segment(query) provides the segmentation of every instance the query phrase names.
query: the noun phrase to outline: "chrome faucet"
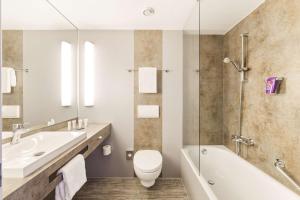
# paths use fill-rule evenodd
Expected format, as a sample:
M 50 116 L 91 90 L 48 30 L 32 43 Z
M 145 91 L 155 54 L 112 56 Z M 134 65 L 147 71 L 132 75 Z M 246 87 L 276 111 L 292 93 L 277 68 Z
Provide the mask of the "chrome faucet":
M 238 143 L 245 144 L 247 146 L 254 146 L 255 143 L 253 139 L 242 136 L 234 135 L 232 137 L 232 141 Z
M 13 135 L 11 143 L 13 145 L 19 143 L 21 135 L 20 133 L 24 128 L 24 124 L 13 124 L 12 127 Z
M 236 152 L 239 156 L 241 153 L 241 144 L 243 144 L 247 146 L 254 146 L 255 144 L 254 140 L 253 139 L 242 136 L 237 135 L 233 135 L 232 137 L 232 141 L 235 142 L 236 148 Z

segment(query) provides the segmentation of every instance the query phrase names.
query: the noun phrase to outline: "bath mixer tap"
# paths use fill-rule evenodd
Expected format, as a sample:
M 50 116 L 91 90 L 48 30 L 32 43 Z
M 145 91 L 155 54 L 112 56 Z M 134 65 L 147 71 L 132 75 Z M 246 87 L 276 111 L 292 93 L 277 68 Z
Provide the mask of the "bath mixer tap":
M 11 144 L 13 145 L 19 143 L 21 134 L 20 133 L 24 128 L 24 124 L 13 124 L 12 128 L 13 132 L 13 134 Z
M 232 137 L 232 141 L 236 143 L 245 144 L 247 146 L 254 146 L 255 143 L 253 139 L 242 136 L 234 135 Z

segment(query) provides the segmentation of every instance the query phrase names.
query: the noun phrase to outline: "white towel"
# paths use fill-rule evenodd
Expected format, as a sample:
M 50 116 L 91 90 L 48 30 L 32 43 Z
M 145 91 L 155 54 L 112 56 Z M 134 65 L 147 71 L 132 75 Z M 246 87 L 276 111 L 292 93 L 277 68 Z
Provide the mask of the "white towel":
M 55 194 L 55 200 L 71 200 L 76 193 L 84 184 L 87 180 L 86 176 L 85 161 L 83 155 L 78 155 L 74 158 L 58 171 L 58 174 L 62 174 L 63 178 L 63 182 L 62 180 L 56 187 Z
M 1 70 L 1 92 L 4 93 L 11 93 L 11 87 L 15 87 L 16 85 L 16 74 L 14 69 L 9 67 L 2 67 Z
M 9 75 L 10 79 L 11 87 L 16 87 L 17 81 L 16 76 L 16 72 L 13 68 L 9 68 Z
M 157 69 L 154 67 L 140 67 L 139 70 L 139 93 L 157 93 Z

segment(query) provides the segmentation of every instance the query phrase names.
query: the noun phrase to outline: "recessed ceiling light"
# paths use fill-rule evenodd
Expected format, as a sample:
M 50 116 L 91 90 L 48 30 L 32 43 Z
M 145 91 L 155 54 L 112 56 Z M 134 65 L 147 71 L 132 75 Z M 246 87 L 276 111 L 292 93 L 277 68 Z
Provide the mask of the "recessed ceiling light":
M 148 8 L 144 10 L 143 11 L 143 15 L 146 16 L 153 16 L 155 14 L 155 10 L 151 7 Z

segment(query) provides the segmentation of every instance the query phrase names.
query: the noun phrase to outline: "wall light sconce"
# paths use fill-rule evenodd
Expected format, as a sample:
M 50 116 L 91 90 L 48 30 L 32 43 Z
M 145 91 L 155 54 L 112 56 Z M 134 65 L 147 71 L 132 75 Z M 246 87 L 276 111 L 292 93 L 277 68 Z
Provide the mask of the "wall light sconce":
M 94 79 L 95 61 L 95 48 L 94 44 L 88 41 L 87 40 L 84 44 L 84 106 L 94 106 Z
M 61 105 L 64 106 L 71 106 L 72 100 L 72 47 L 70 43 L 63 41 L 61 43 Z

